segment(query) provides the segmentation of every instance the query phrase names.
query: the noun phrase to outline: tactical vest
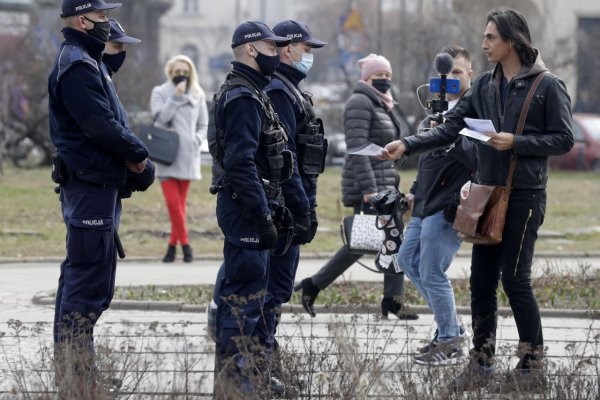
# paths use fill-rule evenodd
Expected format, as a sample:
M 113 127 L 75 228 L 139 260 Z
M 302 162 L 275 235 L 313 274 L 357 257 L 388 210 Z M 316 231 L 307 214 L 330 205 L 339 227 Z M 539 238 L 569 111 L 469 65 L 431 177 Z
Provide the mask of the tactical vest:
M 267 95 L 241 73 L 235 71 L 228 74 L 225 81 L 214 95 L 213 99 L 214 109 L 214 128 L 216 132 L 215 152 L 214 157 L 218 164 L 223 168 L 223 162 L 225 147 L 224 129 L 220 125 L 218 116 L 219 102 L 224 94 L 228 93 L 227 100 L 223 105 L 224 109 L 227 104 L 243 95 L 249 95 L 260 104 L 263 112 L 262 129 L 259 140 L 259 149 L 254 158 L 259 177 L 265 183 L 272 187 L 273 185 L 280 186 L 282 182 L 291 178 L 293 170 L 293 158 L 291 152 L 286 149 L 288 137 Z
M 283 82 L 286 88 L 285 92 L 295 100 L 302 110 L 303 118 L 301 122 L 297 125 L 295 138 L 296 144 L 297 158 L 299 165 L 299 170 L 306 175 L 318 175 L 324 171 L 328 143 L 324 135 L 324 130 L 322 120 L 316 117 L 311 98 L 306 94 L 301 92 L 295 87 L 291 81 L 278 71 L 275 71 L 274 76 Z

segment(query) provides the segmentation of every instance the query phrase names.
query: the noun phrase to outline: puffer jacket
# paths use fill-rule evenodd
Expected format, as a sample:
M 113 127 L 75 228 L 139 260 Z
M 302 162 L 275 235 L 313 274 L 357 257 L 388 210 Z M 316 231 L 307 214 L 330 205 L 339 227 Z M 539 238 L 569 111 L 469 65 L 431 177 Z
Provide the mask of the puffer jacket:
M 522 134 L 516 135 L 513 150 L 499 151 L 482 142 L 474 141 L 479 163 L 473 179 L 475 183 L 494 185 L 504 185 L 508 174 L 510 159 L 513 154 L 517 156 L 517 164 L 513 179 L 513 189 L 545 189 L 548 177 L 548 156 L 567 153 L 573 146 L 571 103 L 564 83 L 556 76 L 547 74 L 540 83 L 533 96 Z M 500 99 L 500 81 L 502 77 L 501 66 L 497 65 L 494 70 L 482 74 L 475 80 L 470 91 L 465 94 L 451 112 L 446 114 L 446 123 L 430 131 L 402 139 L 407 147 L 408 153 L 413 154 L 456 141 L 460 130 L 465 127 L 464 117 L 483 119 L 490 119 L 498 132 L 515 133 L 523 104 L 530 88 L 538 74 L 547 70 L 538 52 L 536 62 L 531 66 L 523 66 L 521 70 L 509 84 L 507 90 L 508 94 L 506 103 L 502 109 Z
M 362 81 L 357 83 L 351 96 L 346 103 L 344 113 L 345 140 L 348 151 L 363 148 L 372 143 L 383 147 L 392 141 L 397 140 L 400 136 L 400 127 L 397 119 L 392 113 L 388 112 L 380 98 L 376 95 L 374 87 Z M 380 160 L 374 157 L 346 154 L 342 176 L 342 201 L 345 206 L 353 206 L 360 205 L 364 194 L 375 193 L 385 189 L 398 188 L 400 180 L 394 161 Z
M 175 131 L 179 136 L 179 146 L 175 161 L 168 166 L 156 162 L 156 176 L 160 178 L 173 178 L 185 180 L 194 180 L 201 179 L 200 164 L 200 145 L 205 138 L 208 124 L 208 113 L 204 91 L 197 94 L 187 93 L 180 97 L 175 95 L 175 86 L 170 80 L 153 88 L 151 96 L 151 109 L 152 115 L 156 116 L 156 126 Z

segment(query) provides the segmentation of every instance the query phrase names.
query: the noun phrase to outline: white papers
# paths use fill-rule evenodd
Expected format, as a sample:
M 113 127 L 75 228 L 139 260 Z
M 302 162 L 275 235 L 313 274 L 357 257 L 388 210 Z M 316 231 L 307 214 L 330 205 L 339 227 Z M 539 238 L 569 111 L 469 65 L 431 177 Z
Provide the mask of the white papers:
M 496 130 L 491 120 L 487 119 L 481 119 L 463 118 L 469 128 L 464 128 L 458 133 L 481 141 L 486 142 L 490 140 L 490 135 L 489 137 L 486 133 L 492 132 L 496 134 Z
M 359 155 L 377 157 L 382 155 L 384 150 L 382 147 L 372 143 L 370 143 L 370 144 L 362 148 L 357 150 L 349 151 L 348 154 L 353 155 Z
M 490 137 L 487 135 L 468 128 L 464 128 L 458 133 L 464 136 L 470 137 L 481 141 L 486 142 L 490 140 Z

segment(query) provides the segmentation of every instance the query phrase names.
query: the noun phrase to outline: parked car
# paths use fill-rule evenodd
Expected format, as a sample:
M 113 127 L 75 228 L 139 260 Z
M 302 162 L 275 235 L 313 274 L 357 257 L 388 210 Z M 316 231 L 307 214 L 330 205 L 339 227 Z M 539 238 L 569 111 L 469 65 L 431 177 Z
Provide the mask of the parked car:
M 328 146 L 327 153 L 325 161 L 326 165 L 343 165 L 344 161 L 344 157 L 346 153 L 346 146 L 345 137 L 344 133 L 340 132 L 334 132 L 330 133 L 326 133 L 325 136 L 328 141 Z
M 573 114 L 573 134 L 575 142 L 573 147 L 568 153 L 558 156 L 552 156 L 549 161 L 551 168 L 555 169 L 572 170 L 578 170 L 600 172 L 600 114 Z

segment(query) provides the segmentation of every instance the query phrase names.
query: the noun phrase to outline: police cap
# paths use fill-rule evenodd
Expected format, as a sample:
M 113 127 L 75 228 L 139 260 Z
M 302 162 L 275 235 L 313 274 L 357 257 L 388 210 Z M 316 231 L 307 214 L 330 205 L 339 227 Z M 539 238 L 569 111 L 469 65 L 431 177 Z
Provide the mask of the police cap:
M 124 29 L 116 19 L 109 18 L 110 28 L 110 34 L 109 41 L 127 44 L 136 44 L 141 42 L 141 40 L 137 38 L 131 37 L 126 35 Z
M 99 10 L 107 10 L 117 8 L 121 6 L 121 3 L 107 3 L 103 0 L 62 0 L 62 9 L 61 18 L 64 18 L 89 12 Z
M 289 44 L 291 40 L 285 37 L 277 36 L 267 25 L 262 22 L 256 21 L 247 21 L 238 26 L 235 30 L 233 34 L 231 47 L 234 48 L 242 44 L 257 41 L 264 40 L 276 42 L 275 43 L 278 48 Z
M 320 48 L 326 45 L 328 43 L 314 38 L 311 33 L 306 23 L 299 21 L 287 20 L 281 22 L 274 26 L 273 30 L 276 35 L 286 37 L 292 41 L 290 42 L 303 42 L 314 48 Z

